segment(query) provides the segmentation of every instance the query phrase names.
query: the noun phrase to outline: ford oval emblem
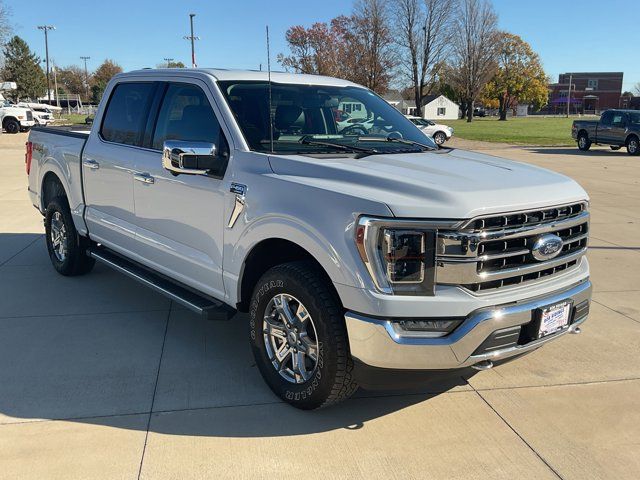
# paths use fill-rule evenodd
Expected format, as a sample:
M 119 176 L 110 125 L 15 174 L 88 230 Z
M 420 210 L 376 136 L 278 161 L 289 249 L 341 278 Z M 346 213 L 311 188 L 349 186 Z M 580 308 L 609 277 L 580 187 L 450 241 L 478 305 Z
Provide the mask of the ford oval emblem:
M 562 238 L 554 234 L 545 234 L 536 238 L 531 249 L 531 253 L 534 259 L 540 261 L 544 261 L 552 259 L 559 255 L 562 250 L 564 244 Z

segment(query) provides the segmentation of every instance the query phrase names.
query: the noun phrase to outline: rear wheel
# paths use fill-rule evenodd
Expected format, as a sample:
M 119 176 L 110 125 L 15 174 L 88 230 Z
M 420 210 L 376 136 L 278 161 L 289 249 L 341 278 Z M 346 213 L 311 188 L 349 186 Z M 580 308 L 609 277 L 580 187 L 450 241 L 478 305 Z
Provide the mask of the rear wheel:
M 81 275 L 89 272 L 95 264 L 95 260 L 87 256 L 86 251 L 89 244 L 88 240 L 78 234 L 75 228 L 66 197 L 59 197 L 52 198 L 47 207 L 45 215 L 45 226 L 47 247 L 52 266 L 61 274 L 67 276 Z
M 631 155 L 635 156 L 640 155 L 640 143 L 638 137 L 634 136 L 632 136 L 627 142 L 627 152 Z
M 298 408 L 307 410 L 327 406 L 348 398 L 358 387 L 352 376 L 353 362 L 349 354 L 347 336 L 342 307 L 334 292 L 329 288 L 328 281 L 320 271 L 310 262 L 293 262 L 274 267 L 265 273 L 256 286 L 252 298 L 250 313 L 250 340 L 257 365 L 264 379 L 273 392 L 288 403 Z
M 589 150 L 591 146 L 591 142 L 588 137 L 586 133 L 581 133 L 578 138 L 578 148 L 582 151 L 587 151 Z
M 436 132 L 433 137 L 435 143 L 439 146 L 443 145 L 446 141 L 446 137 L 445 133 L 441 132 Z

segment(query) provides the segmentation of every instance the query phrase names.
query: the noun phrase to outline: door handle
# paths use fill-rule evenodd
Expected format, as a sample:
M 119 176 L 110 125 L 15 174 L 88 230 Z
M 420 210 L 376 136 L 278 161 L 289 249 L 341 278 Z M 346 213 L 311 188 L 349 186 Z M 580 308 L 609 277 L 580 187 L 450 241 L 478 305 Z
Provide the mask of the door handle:
M 154 182 L 154 177 L 153 177 L 147 173 L 143 173 L 139 174 L 134 174 L 134 179 L 140 182 L 147 184 L 153 184 Z
M 89 160 L 84 160 L 83 163 L 84 166 L 91 169 L 99 169 L 100 166 L 98 162 L 94 160 Z

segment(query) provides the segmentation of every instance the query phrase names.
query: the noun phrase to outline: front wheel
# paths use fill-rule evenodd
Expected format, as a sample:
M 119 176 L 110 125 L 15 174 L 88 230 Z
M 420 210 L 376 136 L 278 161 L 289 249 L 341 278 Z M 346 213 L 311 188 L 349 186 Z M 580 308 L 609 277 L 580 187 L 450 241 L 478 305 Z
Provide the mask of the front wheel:
M 638 139 L 639 138 L 634 136 L 629 139 L 627 143 L 627 150 L 628 154 L 635 156 L 640 155 L 640 144 Z
M 578 140 L 578 148 L 582 151 L 587 151 L 589 150 L 591 146 L 591 142 L 588 137 L 587 134 L 584 133 L 579 135 Z
M 439 146 L 443 145 L 446 141 L 446 137 L 445 133 L 441 132 L 436 132 L 433 137 L 435 143 Z
M 14 119 L 9 119 L 5 121 L 3 126 L 7 133 L 13 134 L 17 134 L 20 130 L 20 125 L 18 121 Z
M 274 267 L 264 274 L 254 289 L 250 311 L 250 340 L 257 365 L 264 379 L 273 392 L 286 402 L 298 408 L 308 410 L 327 406 L 348 398 L 358 387 L 352 376 L 353 362 L 349 353 L 347 336 L 342 307 L 336 295 L 330 288 L 328 279 L 311 262 L 293 262 Z

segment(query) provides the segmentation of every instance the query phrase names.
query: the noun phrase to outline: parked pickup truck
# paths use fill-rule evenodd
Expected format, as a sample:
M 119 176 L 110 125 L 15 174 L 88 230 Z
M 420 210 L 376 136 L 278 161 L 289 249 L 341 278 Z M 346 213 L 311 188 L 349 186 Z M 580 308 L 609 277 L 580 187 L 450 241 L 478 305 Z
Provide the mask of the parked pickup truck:
M 400 372 L 482 370 L 535 349 L 568 333 L 578 333 L 588 314 L 591 289 L 586 253 L 589 219 L 587 194 L 574 180 L 550 171 L 481 154 L 452 149 L 440 149 L 405 117 L 370 90 L 340 79 L 280 73 L 252 72 L 201 69 L 138 71 L 115 76 L 107 87 L 90 132 L 35 127 L 27 142 L 26 165 L 32 202 L 45 218 L 47 249 L 54 268 L 62 275 L 85 275 L 98 260 L 211 319 L 226 318 L 247 329 L 257 367 L 272 390 L 285 401 L 305 410 L 345 400 L 360 385 L 369 386 Z M 346 103 L 357 104 L 370 120 L 367 131 L 337 128 L 336 109 Z
M 622 110 L 614 109 L 603 112 L 599 121 L 574 120 L 572 127 L 572 136 L 577 142 L 578 148 L 583 151 L 588 151 L 592 144 L 609 145 L 612 150 L 618 150 L 625 146 L 629 155 L 640 155 L 640 111 L 634 110 Z

